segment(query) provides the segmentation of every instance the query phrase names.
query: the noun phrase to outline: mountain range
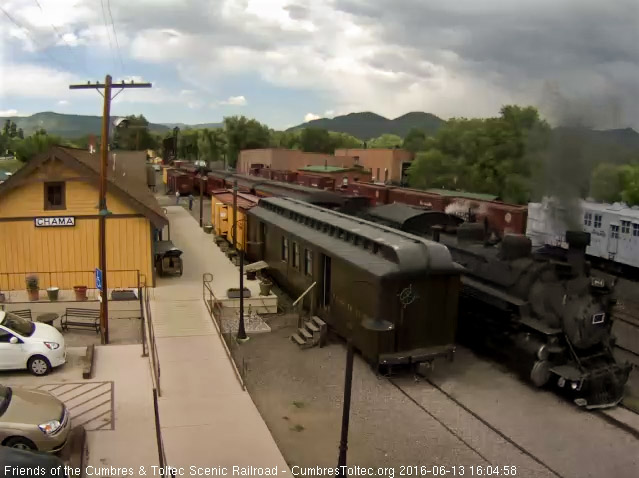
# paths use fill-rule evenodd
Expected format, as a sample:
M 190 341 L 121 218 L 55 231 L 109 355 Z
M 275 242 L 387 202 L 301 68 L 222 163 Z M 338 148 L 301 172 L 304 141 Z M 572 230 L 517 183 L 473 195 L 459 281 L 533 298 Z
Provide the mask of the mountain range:
M 365 141 L 386 134 L 394 134 L 404 138 L 412 128 L 423 130 L 428 135 L 434 134 L 446 121 L 432 114 L 423 112 L 410 112 L 392 120 L 371 112 L 349 114 L 332 118 L 323 118 L 309 121 L 288 129 L 290 131 L 306 128 L 322 128 L 330 131 L 346 133 Z
M 288 131 L 310 127 L 321 128 L 336 132 L 348 133 L 364 141 L 385 134 L 394 134 L 403 137 L 413 128 L 423 129 L 428 135 L 433 134 L 446 122 L 431 113 L 417 112 L 408 113 L 392 120 L 370 112 L 348 114 L 330 119 L 326 118 L 314 120 L 289 128 Z M 16 123 L 17 127 L 23 129 L 25 135 L 30 135 L 39 128 L 43 128 L 49 133 L 69 139 L 75 139 L 91 134 L 100 135 L 102 122 L 102 117 L 96 116 L 63 114 L 51 112 L 43 112 L 23 117 L 0 117 L 0 126 L 8 119 Z M 630 152 L 635 156 L 639 151 L 639 133 L 631 128 L 606 130 L 595 130 L 580 128 L 555 128 L 555 132 L 572 131 L 582 138 L 585 145 L 596 146 L 604 154 L 613 150 Z M 157 133 L 167 133 L 176 126 L 182 129 L 215 128 L 222 127 L 223 123 L 206 123 L 190 125 L 182 123 L 149 123 L 150 131 Z

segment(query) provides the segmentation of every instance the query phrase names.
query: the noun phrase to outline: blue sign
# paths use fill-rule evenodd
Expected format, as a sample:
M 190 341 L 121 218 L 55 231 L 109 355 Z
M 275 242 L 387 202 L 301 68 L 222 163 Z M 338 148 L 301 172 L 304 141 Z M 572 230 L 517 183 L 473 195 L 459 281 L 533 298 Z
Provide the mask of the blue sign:
M 101 290 L 102 288 L 102 271 L 98 268 L 96 268 L 95 271 L 95 279 L 96 289 Z

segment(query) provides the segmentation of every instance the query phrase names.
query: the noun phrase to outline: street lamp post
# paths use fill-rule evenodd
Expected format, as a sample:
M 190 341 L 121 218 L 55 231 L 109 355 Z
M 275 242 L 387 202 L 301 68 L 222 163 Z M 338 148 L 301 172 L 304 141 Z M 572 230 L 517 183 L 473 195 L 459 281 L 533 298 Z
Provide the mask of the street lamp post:
M 347 349 L 345 377 L 341 434 L 339 447 L 338 468 L 337 477 L 346 477 L 346 467 L 348 443 L 348 434 L 350 418 L 350 411 L 352 384 L 353 364 L 354 357 L 353 331 L 351 327 L 347 340 Z M 360 323 L 364 329 L 376 332 L 386 332 L 391 331 L 395 328 L 393 323 L 379 318 L 373 318 L 367 317 Z M 364 283 L 371 285 L 368 281 L 359 280 L 351 282 L 351 284 Z

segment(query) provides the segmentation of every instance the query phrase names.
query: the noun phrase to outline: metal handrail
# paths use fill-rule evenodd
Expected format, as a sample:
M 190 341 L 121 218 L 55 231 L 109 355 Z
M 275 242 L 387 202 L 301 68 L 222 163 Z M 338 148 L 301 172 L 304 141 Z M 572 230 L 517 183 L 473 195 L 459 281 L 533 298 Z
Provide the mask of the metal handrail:
M 84 274 L 83 281 L 86 279 L 86 285 L 88 290 L 98 290 L 94 287 L 88 286 L 94 282 L 95 270 L 64 270 L 62 271 L 31 271 L 9 272 L 0 272 L 0 290 L 12 291 L 13 290 L 23 290 L 26 278 L 31 275 L 38 276 L 44 276 L 43 280 L 39 280 L 39 284 L 40 288 L 55 287 L 63 288 L 59 282 L 68 282 L 71 289 L 76 284 L 72 283 L 70 275 Z M 139 286 L 141 272 L 137 269 L 107 269 L 108 275 L 117 274 L 131 274 L 131 277 L 136 277 L 138 283 L 135 287 Z M 56 276 L 56 281 L 51 279 Z
M 157 389 L 158 396 L 161 396 L 161 389 L 160 380 L 161 372 L 160 365 L 155 338 L 153 321 L 151 316 L 150 301 L 148 290 L 148 286 L 145 285 L 144 290 L 144 309 L 146 320 L 146 332 L 148 332 L 148 339 L 150 360 L 151 362 L 153 380 Z
M 221 302 L 216 297 L 210 285 L 213 280 L 213 275 L 210 273 L 203 273 L 203 299 L 210 316 L 215 326 L 222 344 L 232 366 L 239 383 L 244 392 L 246 388 L 242 374 L 238 369 L 229 347 L 225 339 L 222 330 L 222 325 L 221 321 L 222 317 L 222 309 Z M 246 367 L 244 363 L 242 368 L 244 371 Z M 208 301 L 206 295 L 206 291 L 208 291 Z M 218 310 L 218 314 L 215 313 L 216 309 Z

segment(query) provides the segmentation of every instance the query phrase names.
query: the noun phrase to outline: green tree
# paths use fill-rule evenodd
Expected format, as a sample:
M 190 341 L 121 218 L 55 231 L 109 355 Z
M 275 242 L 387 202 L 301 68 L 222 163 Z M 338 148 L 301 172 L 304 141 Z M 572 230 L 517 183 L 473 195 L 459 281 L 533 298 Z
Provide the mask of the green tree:
M 590 186 L 590 194 L 595 200 L 610 203 L 616 202 L 621 200 L 622 188 L 622 183 L 624 170 L 619 166 L 607 163 L 601 163 L 592 171 Z
M 22 128 L 19 128 L 17 132 L 17 137 L 20 139 L 24 139 L 24 132 Z
M 304 128 L 301 133 L 300 140 L 301 149 L 306 152 L 327 153 L 327 154 L 335 152 L 329 133 L 326 129 L 316 128 Z
M 357 138 L 353 136 L 346 133 L 335 132 L 329 131 L 330 140 L 333 148 L 333 153 L 335 149 L 350 148 L 363 148 L 363 142 Z
M 256 149 L 269 147 L 271 142 L 270 131 L 268 127 L 253 119 L 250 120 L 243 116 L 224 117 L 224 130 L 226 135 L 227 145 L 227 162 L 231 167 L 235 167 L 240 152 L 244 149 Z
M 419 151 L 425 151 L 427 147 L 426 135 L 424 131 L 416 128 L 412 128 L 408 133 L 404 139 L 402 144 L 402 148 L 415 153 Z
M 401 137 L 393 134 L 384 134 L 380 136 L 371 140 L 368 144 L 368 148 L 377 148 L 392 149 L 401 146 L 403 141 Z
M 115 128 L 113 135 L 113 147 L 126 150 L 138 150 L 155 149 L 158 144 L 156 139 L 149 131 L 149 123 L 143 115 L 130 115 L 126 117 L 128 121 Z
M 274 148 L 295 149 L 301 149 L 301 130 L 285 131 L 277 131 L 271 130 L 270 135 L 271 137 L 270 146 Z
M 199 142 L 198 148 L 201 153 L 201 158 L 207 161 L 219 161 L 223 159 L 224 154 L 226 147 L 226 138 L 223 129 L 205 129 L 199 130 L 198 140 Z
M 68 145 L 60 138 L 55 136 L 44 134 L 34 134 L 23 139 L 16 138 L 11 141 L 11 150 L 15 152 L 17 159 L 23 162 L 27 162 L 28 161 L 38 154 L 47 151 L 52 145 Z
M 622 178 L 622 188 L 621 197 L 622 201 L 631 206 L 639 205 L 639 164 L 629 165 L 623 166 L 621 174 Z

